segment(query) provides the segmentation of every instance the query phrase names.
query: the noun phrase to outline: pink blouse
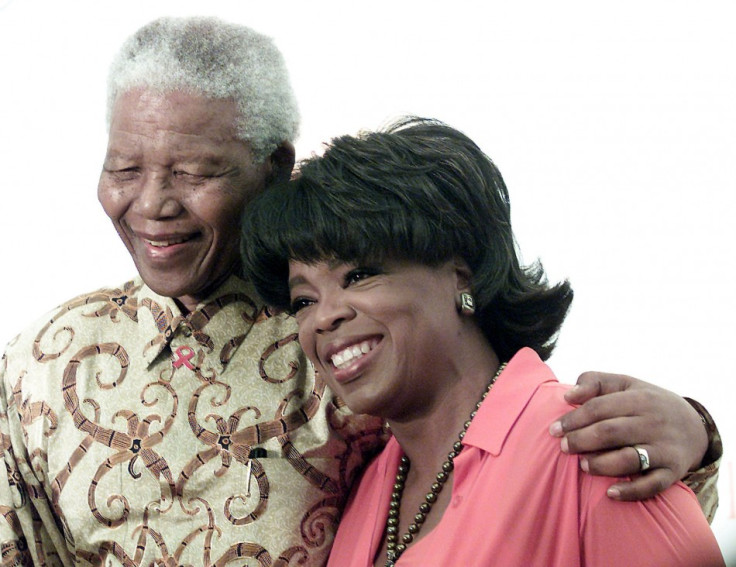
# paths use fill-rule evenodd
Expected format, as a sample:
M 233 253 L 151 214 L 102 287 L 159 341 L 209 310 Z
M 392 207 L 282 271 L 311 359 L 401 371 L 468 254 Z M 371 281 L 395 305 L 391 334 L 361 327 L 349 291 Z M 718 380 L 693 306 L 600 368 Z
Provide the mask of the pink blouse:
M 398 567 L 559 566 L 696 567 L 721 566 L 725 564 L 715 539 L 693 493 L 681 482 L 652 499 L 641 502 L 616 502 L 605 495 L 613 479 L 588 475 L 580 470 L 577 457 L 561 453 L 558 440 L 548 434 L 548 425 L 571 408 L 562 397 L 568 387 L 559 383 L 551 371 L 531 349 L 521 349 L 508 364 L 473 421 L 464 439 L 465 450 L 456 458 L 452 498 L 438 526 L 418 542 L 410 545 L 398 561 Z M 373 565 L 375 554 L 381 546 L 393 482 L 402 450 L 393 438 L 384 450 L 367 468 L 344 513 L 328 563 L 329 567 L 365 567 Z

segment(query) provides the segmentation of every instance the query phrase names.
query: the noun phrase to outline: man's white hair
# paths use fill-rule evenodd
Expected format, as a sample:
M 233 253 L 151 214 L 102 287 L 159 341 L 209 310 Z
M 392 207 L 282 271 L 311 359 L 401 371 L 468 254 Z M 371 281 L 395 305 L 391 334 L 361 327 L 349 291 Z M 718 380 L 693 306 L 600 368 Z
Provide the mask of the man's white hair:
M 299 123 L 299 112 L 282 55 L 271 39 L 247 27 L 208 17 L 160 18 L 146 25 L 125 41 L 111 65 L 108 80 L 108 100 L 107 115 L 109 127 L 113 107 L 118 96 L 133 89 L 142 88 L 160 93 L 183 91 L 219 99 L 231 98 L 236 102 L 240 115 L 236 124 L 238 137 L 250 143 L 257 161 L 263 161 L 283 142 L 293 142 L 297 136 Z

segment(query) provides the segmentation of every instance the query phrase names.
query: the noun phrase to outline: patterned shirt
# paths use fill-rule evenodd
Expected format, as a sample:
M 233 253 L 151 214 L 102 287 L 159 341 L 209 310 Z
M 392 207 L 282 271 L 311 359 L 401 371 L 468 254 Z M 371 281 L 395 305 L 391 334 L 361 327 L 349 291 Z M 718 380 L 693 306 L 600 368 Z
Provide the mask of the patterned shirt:
M 105 289 L 75 298 L 11 342 L 0 366 L 1 383 L 0 432 L 7 475 L 0 475 L 0 537 L 3 565 L 195 565 L 224 565 L 232 561 L 250 565 L 324 565 L 346 493 L 357 471 L 380 444 L 382 428 L 375 418 L 351 415 L 332 395 L 299 350 L 294 319 L 268 313 L 248 283 L 233 276 L 194 312 L 184 316 L 172 299 L 155 294 L 138 278 L 117 289 Z
M 723 456 L 722 438 L 712 417 L 703 405 L 693 399 L 685 398 L 699 414 L 707 431 L 709 446 L 699 469 L 690 473 L 683 479 L 684 483 L 694 491 L 709 523 L 713 522 L 719 503 L 717 487 L 719 467 Z

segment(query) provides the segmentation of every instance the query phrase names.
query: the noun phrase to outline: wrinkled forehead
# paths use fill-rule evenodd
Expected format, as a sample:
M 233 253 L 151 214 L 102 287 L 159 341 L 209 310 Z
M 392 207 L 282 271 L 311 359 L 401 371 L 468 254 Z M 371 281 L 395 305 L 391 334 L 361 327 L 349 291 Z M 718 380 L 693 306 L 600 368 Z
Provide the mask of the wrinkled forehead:
M 237 138 L 237 124 L 239 117 L 239 111 L 236 102 L 230 98 L 216 98 L 199 93 L 179 90 L 164 91 L 148 88 L 138 87 L 119 93 L 112 106 L 109 125 L 111 129 L 122 122 L 143 122 L 156 123 L 178 132 L 196 134 L 212 138 L 225 140 Z
M 135 90 L 127 92 L 120 96 L 116 103 L 110 126 L 105 159 L 108 166 L 118 162 L 121 167 L 130 165 L 133 160 L 140 166 L 145 164 L 165 168 L 187 166 L 190 173 L 213 175 L 228 175 L 230 180 L 246 184 L 263 183 L 268 172 L 255 158 L 251 144 L 240 139 L 233 124 L 235 112 L 233 102 L 225 99 L 213 99 L 181 93 L 159 93 Z

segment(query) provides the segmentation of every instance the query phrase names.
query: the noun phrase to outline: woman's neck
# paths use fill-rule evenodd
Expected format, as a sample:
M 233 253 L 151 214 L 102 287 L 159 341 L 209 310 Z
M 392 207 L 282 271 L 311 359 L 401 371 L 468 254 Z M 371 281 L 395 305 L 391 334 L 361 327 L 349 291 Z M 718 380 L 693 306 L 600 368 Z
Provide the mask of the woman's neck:
M 465 358 L 464 363 L 450 376 L 440 377 L 434 384 L 440 384 L 427 405 L 427 411 L 406 420 L 387 420 L 393 434 L 418 473 L 436 475 L 439 467 L 458 438 L 459 434 L 499 366 L 499 361 L 494 351 L 488 346 Z M 464 355 L 471 354 L 465 351 Z
M 418 541 L 427 536 L 440 522 L 451 500 L 455 476 L 450 472 L 443 480 L 437 475 L 441 470 L 452 471 L 452 457 L 448 457 L 466 425 L 499 368 L 499 360 L 489 346 L 463 360 L 473 362 L 460 367 L 461 372 L 444 376 L 438 381 L 429 383 L 441 385 L 428 399 L 440 401 L 429 405 L 429 410 L 417 416 L 403 420 L 388 420 L 393 432 L 409 461 L 408 470 L 401 481 L 397 477 L 396 484 L 402 486 L 392 496 L 392 501 L 398 496 L 398 513 L 396 529 L 400 540 L 406 532 L 413 533 L 413 541 Z M 374 565 L 380 566 L 385 564 L 389 540 L 385 537 L 374 558 Z M 430 510 L 421 509 L 429 499 L 430 494 L 433 498 Z

